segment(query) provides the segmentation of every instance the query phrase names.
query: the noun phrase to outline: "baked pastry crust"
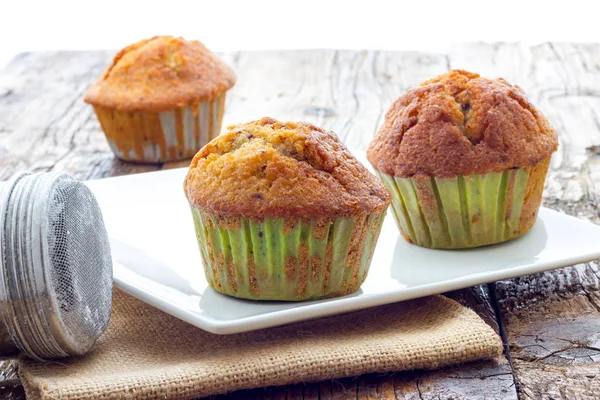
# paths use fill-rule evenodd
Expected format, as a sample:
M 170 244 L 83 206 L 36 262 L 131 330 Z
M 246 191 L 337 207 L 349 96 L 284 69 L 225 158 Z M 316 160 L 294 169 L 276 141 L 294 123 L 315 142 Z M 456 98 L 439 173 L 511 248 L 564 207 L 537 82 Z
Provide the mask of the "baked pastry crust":
M 217 137 L 197 153 L 192 162 L 185 183 L 185 189 L 189 202 L 193 207 L 225 216 L 239 216 L 260 219 L 269 217 L 326 218 L 361 215 L 385 209 L 391 201 L 391 195 L 381 182 L 356 160 L 335 134 L 308 123 L 280 122 L 269 117 L 256 121 L 228 127 L 228 131 Z
M 157 112 L 190 106 L 195 110 L 200 102 L 212 100 L 235 84 L 236 78 L 232 69 L 198 41 L 187 41 L 180 37 L 164 36 L 157 36 L 152 38 L 140 41 L 121 50 L 115 57 L 111 65 L 97 82 L 88 89 L 84 100 L 92 105 L 129 112 L 134 111 Z
M 367 154 L 369 160 L 376 169 L 386 174 L 401 177 L 425 176 L 450 177 L 501 171 L 507 169 L 533 166 L 551 155 L 558 147 L 557 134 L 543 115 L 527 99 L 521 87 L 511 85 L 503 79 L 487 79 L 463 70 L 454 70 L 422 83 L 418 88 L 411 89 L 397 99 L 388 111 L 383 125 L 370 145 Z

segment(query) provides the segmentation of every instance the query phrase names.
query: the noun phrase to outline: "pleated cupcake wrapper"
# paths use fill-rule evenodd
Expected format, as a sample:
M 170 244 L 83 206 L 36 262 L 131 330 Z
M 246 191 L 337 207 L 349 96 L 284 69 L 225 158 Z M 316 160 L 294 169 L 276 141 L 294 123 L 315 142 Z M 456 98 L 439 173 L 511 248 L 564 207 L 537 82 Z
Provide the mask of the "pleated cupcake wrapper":
M 305 220 L 293 220 L 281 218 L 269 218 L 259 221 L 243 218 L 224 218 L 192 208 L 200 250 L 204 264 L 206 278 L 213 289 L 231 296 L 251 299 L 295 301 L 344 295 L 356 291 L 366 277 L 385 213 L 377 212 L 364 216 L 346 218 Z
M 540 204 L 544 181 L 549 165 L 549 158 L 533 167 L 507 170 L 479 175 L 458 176 L 454 178 L 419 177 L 413 178 L 400 178 L 377 172 L 393 195 L 392 208 L 395 219 L 401 232 L 406 239 L 420 246 L 445 249 L 469 248 L 502 242 L 520 236 L 529 230 L 534 224 Z
M 152 163 L 165 162 L 192 158 L 198 150 L 219 134 L 224 111 L 225 93 L 213 100 L 200 103 L 197 109 L 193 109 L 189 106 L 169 111 L 153 112 L 128 112 L 113 110 L 97 106 L 93 107 L 114 155 L 122 160 L 145 163 Z

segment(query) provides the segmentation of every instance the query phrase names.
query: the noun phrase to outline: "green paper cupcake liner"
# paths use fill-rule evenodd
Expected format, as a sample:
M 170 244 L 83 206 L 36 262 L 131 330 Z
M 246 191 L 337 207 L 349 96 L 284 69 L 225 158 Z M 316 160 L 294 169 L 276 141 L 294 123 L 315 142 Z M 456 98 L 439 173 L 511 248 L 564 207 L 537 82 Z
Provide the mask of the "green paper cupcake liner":
M 545 177 L 549 164 L 549 157 L 532 167 L 506 170 L 479 175 L 458 176 L 454 178 L 421 177 L 407 178 L 394 177 L 380 172 L 376 172 L 393 195 L 392 210 L 398 226 L 405 239 L 419 246 L 442 249 L 470 248 L 502 242 L 521 236 L 531 228 L 535 222 L 541 199 Z
M 259 220 L 237 217 L 222 217 L 191 207 L 207 281 L 213 289 L 227 295 L 248 299 L 294 301 L 340 296 L 356 291 L 365 280 L 386 210 L 358 217 L 306 220 L 302 219 L 270 218 Z

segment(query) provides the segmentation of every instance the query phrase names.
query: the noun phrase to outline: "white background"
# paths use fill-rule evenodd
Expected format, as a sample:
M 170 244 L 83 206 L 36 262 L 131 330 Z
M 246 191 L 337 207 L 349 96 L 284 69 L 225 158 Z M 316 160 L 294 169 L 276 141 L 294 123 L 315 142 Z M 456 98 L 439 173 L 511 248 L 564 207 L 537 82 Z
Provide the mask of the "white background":
M 193 1 L 165 0 L 161 1 L 93 0 L 68 1 L 0 0 L 0 66 L 21 51 L 68 49 L 119 49 L 142 38 L 163 34 L 181 35 L 189 39 L 199 39 L 214 51 L 249 49 L 314 48 L 354 48 L 404 49 L 442 51 L 450 44 L 467 41 L 521 41 L 532 42 L 557 41 L 600 42 L 600 2 L 573 0 L 551 1 L 508 0 L 386 1 L 377 0 L 355 1 L 301 0 Z

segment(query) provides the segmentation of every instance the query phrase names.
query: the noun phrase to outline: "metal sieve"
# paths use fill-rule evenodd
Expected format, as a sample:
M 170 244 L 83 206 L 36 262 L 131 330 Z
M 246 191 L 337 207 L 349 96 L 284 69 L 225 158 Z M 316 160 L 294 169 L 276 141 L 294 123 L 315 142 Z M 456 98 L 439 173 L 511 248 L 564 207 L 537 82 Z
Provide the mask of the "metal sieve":
M 63 173 L 21 173 L 3 185 L 0 194 L 0 319 L 5 329 L 1 336 L 8 338 L 20 350 L 34 359 L 43 360 L 83 354 L 88 351 L 105 329 L 110 317 L 112 301 L 112 263 L 109 242 L 100 209 L 91 191 L 82 183 Z

